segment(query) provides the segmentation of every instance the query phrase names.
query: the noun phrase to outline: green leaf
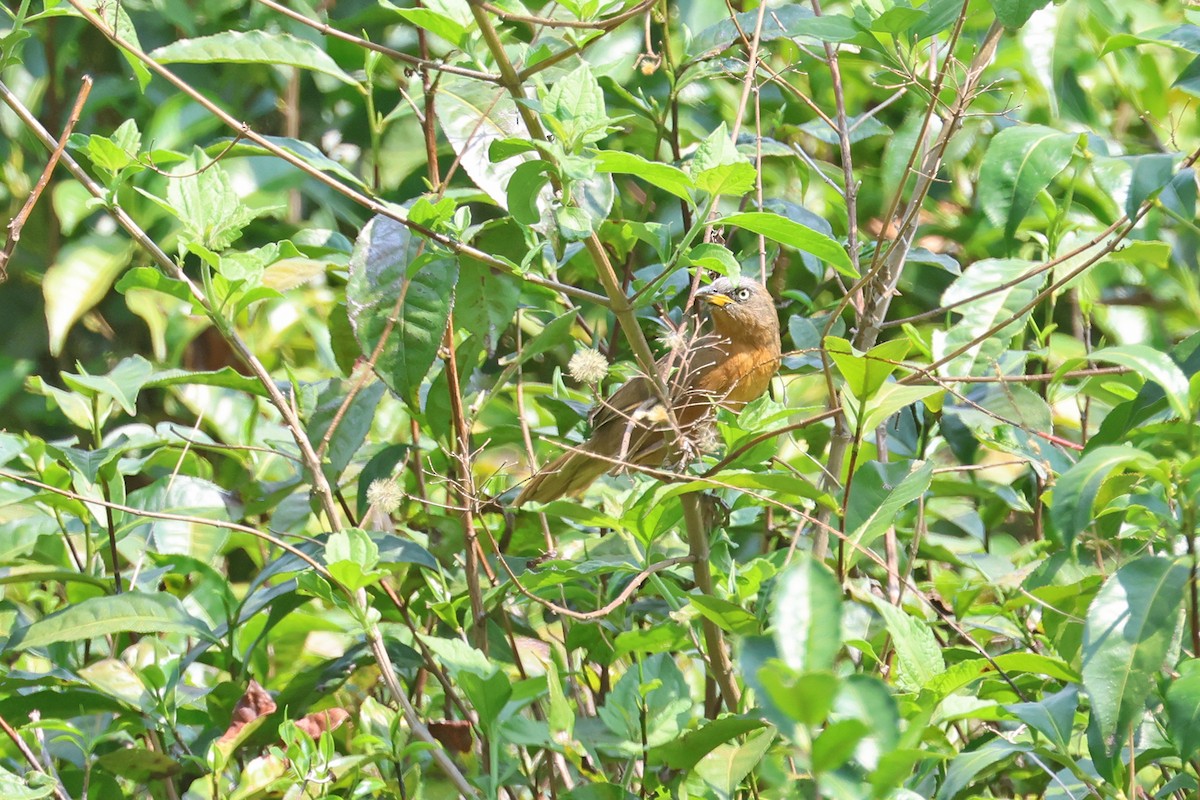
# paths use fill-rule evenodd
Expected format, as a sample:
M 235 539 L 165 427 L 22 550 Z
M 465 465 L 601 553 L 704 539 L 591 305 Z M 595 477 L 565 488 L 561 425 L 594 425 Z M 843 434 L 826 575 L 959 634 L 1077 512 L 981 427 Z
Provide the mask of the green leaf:
M 716 220 L 714 224 L 737 226 L 750 232 L 762 235 L 785 246 L 810 253 L 832 265 L 843 275 L 853 278 L 858 277 L 844 248 L 832 238 L 798 222 L 777 214 L 762 212 L 746 212 L 733 214 Z
M 1132 166 L 1129 191 L 1126 201 L 1125 213 L 1132 217 L 1146 200 L 1155 196 L 1171 181 L 1177 156 L 1173 154 L 1156 153 L 1125 158 Z
M 992 0 L 992 7 L 998 21 L 1008 29 L 1013 30 L 1020 28 L 1030 19 L 1033 13 L 1045 6 L 1050 0 Z
M 308 142 L 292 138 L 259 134 L 259 138 L 263 139 L 299 159 L 315 169 L 332 174 L 344 182 L 365 190 L 371 188 L 360 177 L 340 163 L 326 156 L 319 148 Z M 224 158 L 259 156 L 274 156 L 270 151 L 255 142 L 240 139 L 236 142 L 226 138 L 217 140 L 205 148 L 206 153 L 211 159 L 220 156 Z
M 517 222 L 523 225 L 535 225 L 541 220 L 541 213 L 538 207 L 539 195 L 548 183 L 554 167 L 549 163 L 541 160 L 533 160 L 520 163 L 510 177 L 506 194 L 509 212 Z
M 842 614 L 841 591 L 835 578 L 825 565 L 798 553 L 795 564 L 779 577 L 772 607 L 772 623 L 779 656 L 788 667 L 798 671 L 831 670 L 842 645 Z
M 836 770 L 845 764 L 853 755 L 860 742 L 872 731 L 873 726 L 859 719 L 842 719 L 829 723 L 813 743 L 812 760 L 814 771 L 829 772 Z
M 121 632 L 151 633 L 178 633 L 190 636 L 209 637 L 208 631 L 193 617 L 186 612 L 178 599 L 166 593 L 146 594 L 138 592 L 128 592 L 117 596 L 91 598 L 67 607 L 17 630 L 6 646 L 18 650 L 25 650 L 57 643 L 92 639 Z
M 1168 723 L 1167 729 L 1171 739 L 1176 745 L 1181 759 L 1189 762 L 1200 750 L 1200 671 L 1196 668 L 1200 662 L 1192 660 L 1180 665 L 1179 670 L 1181 676 L 1171 681 L 1166 691 L 1165 702 Z
M 219 370 L 194 372 L 181 369 L 159 370 L 145 380 L 144 387 L 160 387 L 180 385 L 205 385 L 222 387 L 261 397 L 268 397 L 268 391 L 258 379 L 241 374 L 231 367 L 224 367 Z
M 211 162 L 198 146 L 190 159 L 174 169 L 168 182 L 166 207 L 170 209 L 182 223 L 181 250 L 192 244 L 217 253 L 227 248 L 240 237 L 244 228 L 253 220 L 270 209 L 251 209 L 244 204 L 221 164 Z
M 910 343 L 905 339 L 896 339 L 877 345 L 865 354 L 857 353 L 846 339 L 831 336 L 825 339 L 825 348 L 838 367 L 854 397 L 860 400 L 870 399 L 875 395 L 908 354 Z
M 357 240 L 350 261 L 350 275 L 346 290 L 349 316 L 363 353 L 371 356 L 394 314 L 395 323 L 375 364 L 377 375 L 414 411 L 420 412 L 418 389 L 437 356 L 451 309 L 453 296 L 450 290 L 457 281 L 458 265 L 456 260 L 428 255 L 416 257 L 421 245 L 401 223 L 384 216 L 376 216 L 364 227 Z
M 725 194 L 740 195 L 750 191 L 754 187 L 757 171 L 737 149 L 730 139 L 726 126 L 723 122 L 697 148 L 689 165 L 689 174 L 698 189 L 714 196 Z
M 377 568 L 379 561 L 379 549 L 368 533 L 358 528 L 349 528 L 330 534 L 325 545 L 325 560 L 331 576 L 353 592 L 378 582 L 387 572 Z
M 1154 383 L 1162 388 L 1174 412 L 1184 419 L 1190 418 L 1188 393 L 1189 389 L 1188 379 L 1178 365 L 1166 354 L 1146 345 L 1121 345 L 1101 349 L 1089 354 L 1089 360 L 1120 365 L 1132 369 L 1146 380 Z
M 1058 478 L 1054 486 L 1050 517 L 1067 547 L 1071 546 L 1076 536 L 1084 530 L 1092 520 L 1094 503 L 1100 488 L 1113 470 L 1133 465 L 1145 468 L 1153 465 L 1154 461 L 1150 455 L 1133 447 L 1112 445 L 1098 448 L 1087 453 L 1073 466 Z
M 730 250 L 722 245 L 707 243 L 703 243 L 690 248 L 681 260 L 681 265 L 688 267 L 698 267 L 710 270 L 722 275 L 737 277 L 741 274 L 741 266 Z
M 577 67 L 559 78 L 546 94 L 542 102 L 542 112 L 548 124 L 554 128 L 559 140 L 568 152 L 577 152 L 580 146 L 598 141 L 606 135 L 610 122 L 606 112 L 604 94 L 587 63 L 583 62 Z
M 1001 738 L 994 738 L 976 749 L 960 752 L 950 763 L 946 771 L 946 777 L 936 797 L 946 800 L 952 800 L 968 788 L 979 774 L 990 767 L 1017 754 L 1029 752 L 1030 748 L 1027 744 L 1013 743 Z
M 864 114 L 847 118 L 848 135 L 850 143 L 854 144 L 875 136 L 892 134 L 892 130 L 873 116 L 868 116 Z M 832 145 L 840 145 L 840 134 L 821 119 L 816 119 L 799 126 L 801 130 L 820 141 Z
M 781 38 L 790 38 L 804 37 L 830 43 L 843 42 L 854 38 L 861 31 L 849 17 L 833 14 L 826 14 L 818 17 L 808 8 L 794 4 L 782 4 L 771 8 L 763 19 L 760 41 L 766 42 Z M 698 33 L 688 47 L 688 53 L 694 57 L 702 57 L 725 49 L 742 39 L 739 30 L 749 36 L 754 33 L 759 13 L 757 9 L 738 13 L 734 19 L 724 19 Z
M 1030 272 L 1036 265 L 1028 261 L 1016 259 L 987 259 L 970 264 L 943 294 L 941 300 L 943 305 L 954 306 L 953 312 L 962 316 L 948 331 L 934 330 L 934 356 L 940 358 L 977 339 L 1005 320 L 1012 319 L 1011 323 L 970 348 L 942 368 L 947 376 L 969 376 L 988 372 L 1005 351 L 1013 337 L 1023 327 L 1029 311 L 1020 312 L 1031 303 L 1046 279 L 1045 272 L 1021 280 L 1021 276 Z
M 157 269 L 148 267 L 134 267 L 123 274 L 114 287 L 119 292 L 124 293 L 131 289 L 145 289 L 163 293 L 185 302 L 192 303 L 196 302 L 185 282 L 169 277 Z
M 98 395 L 111 398 L 130 416 L 136 415 L 136 403 L 139 392 L 153 372 L 153 367 L 145 358 L 135 355 L 124 359 L 105 375 L 97 375 L 62 373 L 62 378 L 68 387 L 89 397 Z
M 928 624 L 915 619 L 901 609 L 878 597 L 872 599 L 876 610 L 883 619 L 896 651 L 897 663 L 896 682 L 901 689 L 907 692 L 918 692 L 946 669 L 941 647 Z
M 759 632 L 759 624 L 756 616 L 737 604 L 720 598 L 699 594 L 693 594 L 688 597 L 691 604 L 699 614 L 728 632 L 740 635 L 752 635 Z
M 59 250 L 55 261 L 46 271 L 42 284 L 51 355 L 57 356 L 62 352 L 68 333 L 77 321 L 103 299 L 116 278 L 130 262 L 133 252 L 132 245 L 119 236 L 89 235 L 68 243 Z
M 1005 240 L 1011 240 L 1034 199 L 1068 164 L 1080 135 L 1062 132 L 1040 125 L 1006 127 L 993 138 L 985 154 L 980 170 L 978 194 L 980 208 L 994 225 L 1004 225 Z
M 197 521 L 177 519 L 135 519 L 133 523 L 139 535 L 126 535 L 119 544 L 120 551 L 133 562 L 145 552 L 188 556 L 210 563 L 221 553 L 230 535 L 229 529 L 205 524 L 203 520 L 230 521 L 229 503 L 233 500 L 222 488 L 209 481 L 186 475 L 162 477 L 149 485 L 131 492 L 127 504 L 135 508 L 190 517 Z
M 243 32 L 229 31 L 198 38 L 178 40 L 153 51 L 150 55 L 161 63 L 242 63 L 272 66 L 286 65 L 327 75 L 352 86 L 359 86 L 358 82 L 339 67 L 326 52 L 314 44 L 286 33 L 261 30 L 252 30 Z
M 650 161 L 636 154 L 622 151 L 602 150 L 595 153 L 594 160 L 597 171 L 603 173 L 631 174 L 682 199 L 691 202 L 691 194 L 696 188 L 690 177 L 683 171 L 671 165 L 659 162 Z
M 503 710 L 513 693 L 513 683 L 503 672 L 496 670 L 489 677 L 484 677 L 475 672 L 465 671 L 458 673 L 457 680 L 473 709 L 478 713 L 480 724 L 486 734 L 494 730 Z
M 1163 557 L 1143 557 L 1126 564 L 1107 579 L 1089 607 L 1084 626 L 1082 676 L 1103 745 L 1110 756 L 1127 742 L 1131 728 L 1140 724 L 1146 700 L 1159 676 L 1181 620 L 1188 567 Z
M 694 768 L 694 774 L 716 789 L 720 796 L 732 797 L 744 779 L 759 765 L 776 736 L 776 730 L 768 728 L 754 734 L 743 744 L 722 744 L 715 748 L 698 761 Z
M 115 29 L 116 35 L 136 48 L 142 49 L 136 28 L 122 5 L 112 6 L 105 0 L 85 0 L 83 5 Z M 136 56 L 123 48 L 118 48 L 137 80 L 140 91 L 144 93 L 151 79 L 149 68 Z
M 514 138 L 528 141 L 530 137 L 521 120 L 514 102 L 503 88 L 465 78 L 444 74 L 439 81 L 436 113 L 438 121 L 462 166 L 473 182 L 501 207 L 507 207 L 507 190 L 512 174 L 520 163 L 533 157 L 528 154 L 494 163 L 488 154 L 493 142 Z
M 1047 695 L 1042 700 L 1010 704 L 1004 708 L 1045 737 L 1056 748 L 1066 751 L 1074 734 L 1074 720 L 1078 705 L 1078 686 L 1068 685 L 1059 692 Z
M 702 758 L 718 746 L 750 732 L 762 728 L 766 723 L 759 719 L 746 716 L 725 716 L 706 722 L 698 730 L 690 731 L 678 739 L 653 750 L 650 754 L 651 763 L 661 763 L 678 770 L 689 770 Z
M 929 489 L 933 475 L 933 461 L 919 461 L 886 463 L 870 461 L 862 465 L 855 474 L 849 507 L 846 511 L 846 528 L 852 532 L 852 541 L 866 548 L 891 525 L 895 523 L 898 515 L 917 500 Z
M 388 3 L 397 14 L 407 21 L 424 29 L 440 37 L 456 47 L 462 47 L 466 41 L 467 27 L 450 16 L 430 9 L 422 8 L 398 8 Z

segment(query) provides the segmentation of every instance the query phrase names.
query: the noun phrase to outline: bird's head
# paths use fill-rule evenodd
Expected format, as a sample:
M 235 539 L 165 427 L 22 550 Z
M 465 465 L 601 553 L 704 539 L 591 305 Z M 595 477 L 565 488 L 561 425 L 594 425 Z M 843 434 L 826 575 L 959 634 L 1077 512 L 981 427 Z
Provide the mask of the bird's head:
M 778 340 L 778 319 L 773 300 L 766 288 L 758 282 L 746 277 L 721 277 L 697 291 L 696 298 L 705 304 L 709 311 L 717 334 L 733 339 L 749 336 Z

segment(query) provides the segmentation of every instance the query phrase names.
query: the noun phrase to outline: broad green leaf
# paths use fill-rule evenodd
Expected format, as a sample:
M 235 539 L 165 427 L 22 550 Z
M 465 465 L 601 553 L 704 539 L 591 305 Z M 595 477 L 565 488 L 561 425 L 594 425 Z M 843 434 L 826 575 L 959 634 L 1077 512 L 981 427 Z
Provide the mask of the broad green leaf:
M 549 181 L 554 166 L 544 160 L 533 160 L 520 163 L 510 177 L 506 194 L 509 212 L 516 221 L 523 225 L 535 225 L 541 220 L 541 212 L 538 207 L 539 196 Z
M 1126 213 L 1131 216 L 1135 214 L 1144 201 L 1155 196 L 1171 181 L 1177 156 L 1173 154 L 1155 153 L 1125 158 L 1132 166 L 1128 196 L 1126 200 Z
M 439 79 L 436 113 L 441 128 L 463 167 L 474 183 L 498 205 L 507 209 L 507 190 L 512 174 L 520 163 L 533 157 L 528 153 L 498 162 L 491 161 L 489 150 L 493 142 L 513 138 L 529 140 L 529 135 L 521 120 L 514 102 L 502 87 L 446 74 Z
M 805 555 L 798 555 L 796 563 L 779 577 L 772 607 L 772 624 L 780 658 L 791 668 L 798 671 L 831 670 L 842 645 L 841 625 L 842 619 L 841 589 L 831 572 L 822 564 Z
M 776 736 L 776 730 L 768 728 L 754 734 L 743 744 L 723 744 L 716 747 L 697 762 L 694 768 L 694 774 L 716 789 L 720 796 L 732 797 L 744 779 L 759 765 Z
M 351 591 L 356 591 L 378 582 L 387 572 L 378 568 L 379 558 L 379 548 L 368 533 L 358 528 L 349 528 L 329 534 L 325 547 L 325 560 L 331 576 Z
M 992 766 L 1018 754 L 1029 752 L 1029 745 L 1010 742 L 1002 738 L 995 738 L 978 748 L 960 753 L 951 761 L 946 771 L 946 777 L 937 794 L 938 800 L 953 800 L 969 787 L 980 773 Z
M 200 148 L 196 148 L 191 158 L 172 171 L 167 187 L 167 201 L 163 206 L 171 210 L 184 226 L 180 239 L 181 251 L 191 244 L 219 254 L 240 237 L 244 228 L 253 220 L 270 209 L 252 209 L 242 202 L 228 175 L 220 163 L 212 163 Z
M 91 639 L 121 632 L 133 632 L 145 634 L 162 633 L 179 633 L 191 636 L 207 637 L 208 633 L 197 620 L 186 612 L 178 599 L 167 593 L 146 594 L 138 592 L 127 592 L 121 595 L 90 598 L 42 618 L 15 632 L 7 646 L 19 650 L 41 647 L 56 643 Z
M 88 396 L 103 396 L 113 399 L 130 417 L 135 415 L 138 394 L 153 372 L 153 366 L 144 358 L 138 354 L 124 359 L 105 375 L 97 375 L 61 373 L 64 382 L 68 388 Z
M 395 12 L 407 21 L 424 29 L 440 37 L 456 47 L 461 47 L 465 44 L 467 36 L 467 26 L 449 15 L 425 8 L 400 8 L 387 3 Z
M 22 775 L 11 772 L 4 767 L 0 767 L 0 793 L 8 800 L 38 800 L 55 797 L 62 790 L 54 775 L 36 770 L 29 770 Z
M 336 419 L 338 423 L 328 443 L 326 453 L 326 470 L 332 481 L 336 482 L 363 445 L 374 421 L 376 412 L 385 390 L 384 383 L 376 382 L 361 387 L 351 398 L 349 405 L 344 404 L 351 387 L 339 381 L 329 381 L 324 386 L 318 399 L 318 405 L 307 419 L 306 432 L 314 448 L 317 449 Z
M 750 732 L 762 728 L 765 724 L 761 719 L 745 716 L 725 716 L 706 722 L 699 729 L 687 732 L 679 739 L 661 746 L 650 753 L 651 762 L 664 764 L 674 769 L 689 770 L 702 758 L 718 746 Z
M 855 37 L 860 31 L 851 18 L 834 14 L 828 14 L 817 17 L 809 8 L 794 4 L 782 4 L 771 8 L 764 17 L 760 40 L 764 42 L 782 38 L 804 37 L 832 43 L 846 41 Z M 697 57 L 714 54 L 741 40 L 741 32 L 752 35 L 757 24 L 758 9 L 737 13 L 736 22 L 727 18 L 698 33 L 691 42 L 688 49 L 690 55 Z
M 854 144 L 875 136 L 892 134 L 892 130 L 873 116 L 857 115 L 847 119 L 848 134 L 850 143 Z M 840 134 L 821 119 L 816 119 L 800 126 L 800 130 L 827 144 L 834 145 L 840 145 Z
M 766 237 L 785 246 L 810 253 L 833 266 L 842 274 L 852 278 L 858 277 L 844 248 L 832 238 L 798 222 L 777 214 L 762 212 L 747 212 L 733 214 L 716 220 L 714 224 L 735 226 Z
M 134 248 L 123 237 L 113 236 L 89 235 L 68 243 L 58 251 L 55 261 L 46 271 L 42 284 L 51 355 L 56 356 L 62 352 L 68 332 L 81 317 L 103 299 L 117 277 L 130 262 Z
M 1089 360 L 1120 365 L 1132 369 L 1146 380 L 1154 383 L 1162 388 L 1173 411 L 1184 419 L 1190 418 L 1188 394 L 1189 389 L 1188 378 L 1176 363 L 1166 354 L 1146 345 L 1120 345 L 1099 349 L 1088 355 Z
M 1037 195 L 1067 166 L 1080 134 L 1065 133 L 1040 125 L 1006 127 L 994 137 L 986 152 L 980 169 L 978 195 L 980 208 L 994 225 L 1004 225 L 1005 239 L 1011 240 L 1024 216 Z
M 145 382 L 145 387 L 160 387 L 180 385 L 205 385 L 222 387 L 262 397 L 268 397 L 268 391 L 258 379 L 241 374 L 231 367 L 224 367 L 219 370 L 194 372 L 181 369 L 171 369 L 154 372 Z
M 363 353 L 370 356 L 389 327 L 389 319 L 395 319 L 381 353 L 375 362 L 376 374 L 414 411 L 421 410 L 417 392 L 437 355 L 449 317 L 458 270 L 457 261 L 446 257 L 416 256 L 421 245 L 400 222 L 378 215 L 364 227 L 357 240 L 350 262 L 350 276 L 346 291 L 349 316 Z
M 1181 675 L 1170 682 L 1166 691 L 1165 702 L 1168 724 L 1167 728 L 1169 736 L 1178 748 L 1179 756 L 1185 761 L 1190 761 L 1200 750 L 1200 671 L 1196 668 L 1200 662 L 1193 660 L 1180 665 L 1179 670 Z
M 672 165 L 648 160 L 636 154 L 622 151 L 602 150 L 595 153 L 594 160 L 598 172 L 608 173 L 631 174 L 686 201 L 691 201 L 691 194 L 696 188 L 690 177 L 683 171 Z
M 1045 6 L 1050 0 L 992 0 L 992 7 L 998 21 L 1008 29 L 1014 30 L 1023 26 L 1031 17 L 1033 13 Z
M 845 379 L 847 386 L 856 399 L 865 400 L 874 396 L 907 355 L 910 345 L 906 339 L 896 339 L 877 345 L 865 354 L 857 352 L 845 339 L 830 336 L 825 339 L 825 347 Z
M 902 691 L 913 693 L 918 692 L 946 669 L 941 647 L 928 624 L 918 621 L 901 609 L 880 598 L 874 598 L 874 607 L 884 621 L 896 652 L 897 660 L 896 683 Z
M 1148 467 L 1155 463 L 1150 455 L 1133 447 L 1112 445 L 1098 448 L 1089 452 L 1057 480 L 1054 486 L 1050 515 L 1065 545 L 1071 546 L 1076 536 L 1086 528 L 1092 520 L 1094 503 L 1101 486 L 1114 470 L 1130 466 Z
M 872 431 L 885 422 L 898 412 L 943 391 L 942 387 L 936 386 L 902 385 L 898 383 L 885 383 L 875 395 L 866 404 L 866 413 L 862 421 L 862 431 Z M 850 425 L 858 427 L 857 408 L 851 408 Z
M 813 743 L 812 752 L 812 761 L 815 772 L 831 772 L 843 766 L 853 755 L 860 742 L 871 732 L 874 726 L 858 719 L 844 719 L 830 722 Z
M 891 525 L 895 524 L 897 515 L 910 506 L 928 490 L 933 478 L 933 461 L 897 462 L 885 465 L 874 460 L 860 466 L 855 475 L 850 497 L 850 505 L 846 512 L 846 527 L 851 533 L 852 541 L 866 548 Z
M 114 287 L 117 291 L 123 293 L 131 289 L 145 289 L 163 293 L 182 301 L 190 303 L 196 302 L 185 282 L 169 277 L 157 269 L 148 267 L 134 267 L 123 274 Z
M 133 561 L 145 552 L 184 555 L 209 563 L 221 552 L 231 533 L 227 528 L 204 524 L 201 520 L 230 521 L 229 504 L 233 502 L 232 496 L 214 483 L 193 476 L 177 475 L 161 478 L 150 485 L 129 493 L 128 504 L 135 508 L 190 517 L 197 521 L 137 518 L 130 523 L 137 529 L 118 544 L 123 555 Z
M 1031 303 L 1046 279 L 1044 272 L 1021 280 L 1021 276 L 1031 272 L 1036 265 L 1028 261 L 1016 259 L 987 259 L 970 265 L 943 294 L 941 300 L 943 305 L 954 306 L 953 312 L 962 316 L 948 331 L 934 330 L 934 356 L 940 358 L 985 335 L 995 327 L 1011 319 L 1010 323 L 976 344 L 941 368 L 947 376 L 969 376 L 987 373 L 1006 350 L 1012 338 L 1024 324 L 1029 312 L 1021 310 Z
M 605 137 L 611 122 L 606 112 L 604 94 L 587 63 L 583 63 L 557 80 L 546 94 L 542 102 L 543 118 L 554 131 L 559 142 L 570 152 L 578 152 L 580 145 L 591 144 Z
M 358 87 L 358 82 L 339 67 L 326 52 L 311 42 L 286 33 L 261 30 L 241 31 L 229 31 L 192 39 L 181 39 L 154 50 L 150 55 L 161 63 L 242 63 L 272 66 L 286 65 L 328 75 L 346 84 Z
M 457 680 L 473 709 L 478 713 L 480 724 L 486 734 L 493 731 L 505 706 L 513 694 L 513 685 L 510 679 L 502 672 L 498 670 L 486 678 L 477 673 L 466 671 L 459 673 Z
M 729 249 L 721 245 L 708 243 L 703 243 L 690 248 L 681 260 L 682 265 L 689 267 L 695 266 L 710 270 L 719 274 L 729 276 L 739 276 L 741 271 L 741 266 Z
M 369 189 L 368 185 L 357 175 L 338 162 L 325 155 L 319 148 L 308 142 L 292 138 L 259 134 L 261 138 L 298 158 L 315 169 L 335 175 L 341 181 L 365 190 Z M 210 158 L 220 156 L 224 158 L 271 155 L 270 151 L 255 142 L 241 140 L 231 144 L 230 139 L 221 139 L 206 147 L 205 152 Z
M 1045 737 L 1053 746 L 1062 750 L 1067 749 L 1074 733 L 1074 720 L 1078 705 L 1078 687 L 1072 683 L 1060 691 L 1046 696 L 1040 700 L 1010 704 L 1004 708 Z
M 621 744 L 613 749 L 631 755 L 643 752 L 645 747 L 654 748 L 679 739 L 691 714 L 692 703 L 688 684 L 671 656 L 664 654 L 655 654 L 641 660 L 635 668 L 627 669 L 598 710 L 598 715 L 606 728 L 616 735 Z
M 726 126 L 723 122 L 698 147 L 688 165 L 688 173 L 698 189 L 712 196 L 727 194 L 736 196 L 750 191 L 754 186 L 757 171 L 737 149 L 730 139 Z
M 738 604 L 720 598 L 699 594 L 691 594 L 688 599 L 699 614 L 728 632 L 740 635 L 752 635 L 759 632 L 759 624 L 756 616 Z
M 1084 625 L 1082 683 L 1091 701 L 1091 711 L 1107 754 L 1114 753 L 1127 742 L 1131 728 L 1140 724 L 1146 700 L 1159 676 L 1181 620 L 1185 587 L 1190 573 L 1186 565 L 1161 557 L 1142 557 L 1126 564 L 1107 579 L 1089 607 Z
M 514 281 L 501 279 L 492 269 L 469 259 L 464 259 L 460 266 L 460 272 L 455 294 L 455 325 L 481 337 L 489 353 L 494 353 L 501 335 L 514 323 L 514 317 L 520 302 L 521 287 Z

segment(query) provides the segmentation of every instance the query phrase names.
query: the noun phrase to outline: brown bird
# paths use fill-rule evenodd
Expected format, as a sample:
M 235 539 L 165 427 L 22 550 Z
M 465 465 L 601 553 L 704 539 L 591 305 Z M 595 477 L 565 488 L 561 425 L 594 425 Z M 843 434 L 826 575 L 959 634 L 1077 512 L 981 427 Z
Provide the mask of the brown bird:
M 719 278 L 695 295 L 708 306 L 713 330 L 658 360 L 656 367 L 665 385 L 676 427 L 672 432 L 672 421 L 651 381 L 644 375 L 631 379 L 595 408 L 590 415 L 593 432 L 588 440 L 542 468 L 528 480 L 513 505 L 530 501 L 547 502 L 567 494 L 580 492 L 605 472 L 617 472 L 629 465 L 659 467 L 674 453 L 693 452 L 711 427 L 716 405 L 736 411 L 765 392 L 780 363 L 781 349 L 778 320 L 772 298 L 765 287 L 749 278 Z

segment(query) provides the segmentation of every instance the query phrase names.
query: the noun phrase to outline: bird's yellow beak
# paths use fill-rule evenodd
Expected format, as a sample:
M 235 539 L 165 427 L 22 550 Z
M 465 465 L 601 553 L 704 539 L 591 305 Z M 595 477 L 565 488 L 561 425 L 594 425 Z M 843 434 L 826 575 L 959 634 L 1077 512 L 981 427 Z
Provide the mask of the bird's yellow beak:
M 713 293 L 709 294 L 703 294 L 699 296 L 708 303 L 719 307 L 723 307 L 733 302 L 732 298 L 725 294 L 719 293 Z

